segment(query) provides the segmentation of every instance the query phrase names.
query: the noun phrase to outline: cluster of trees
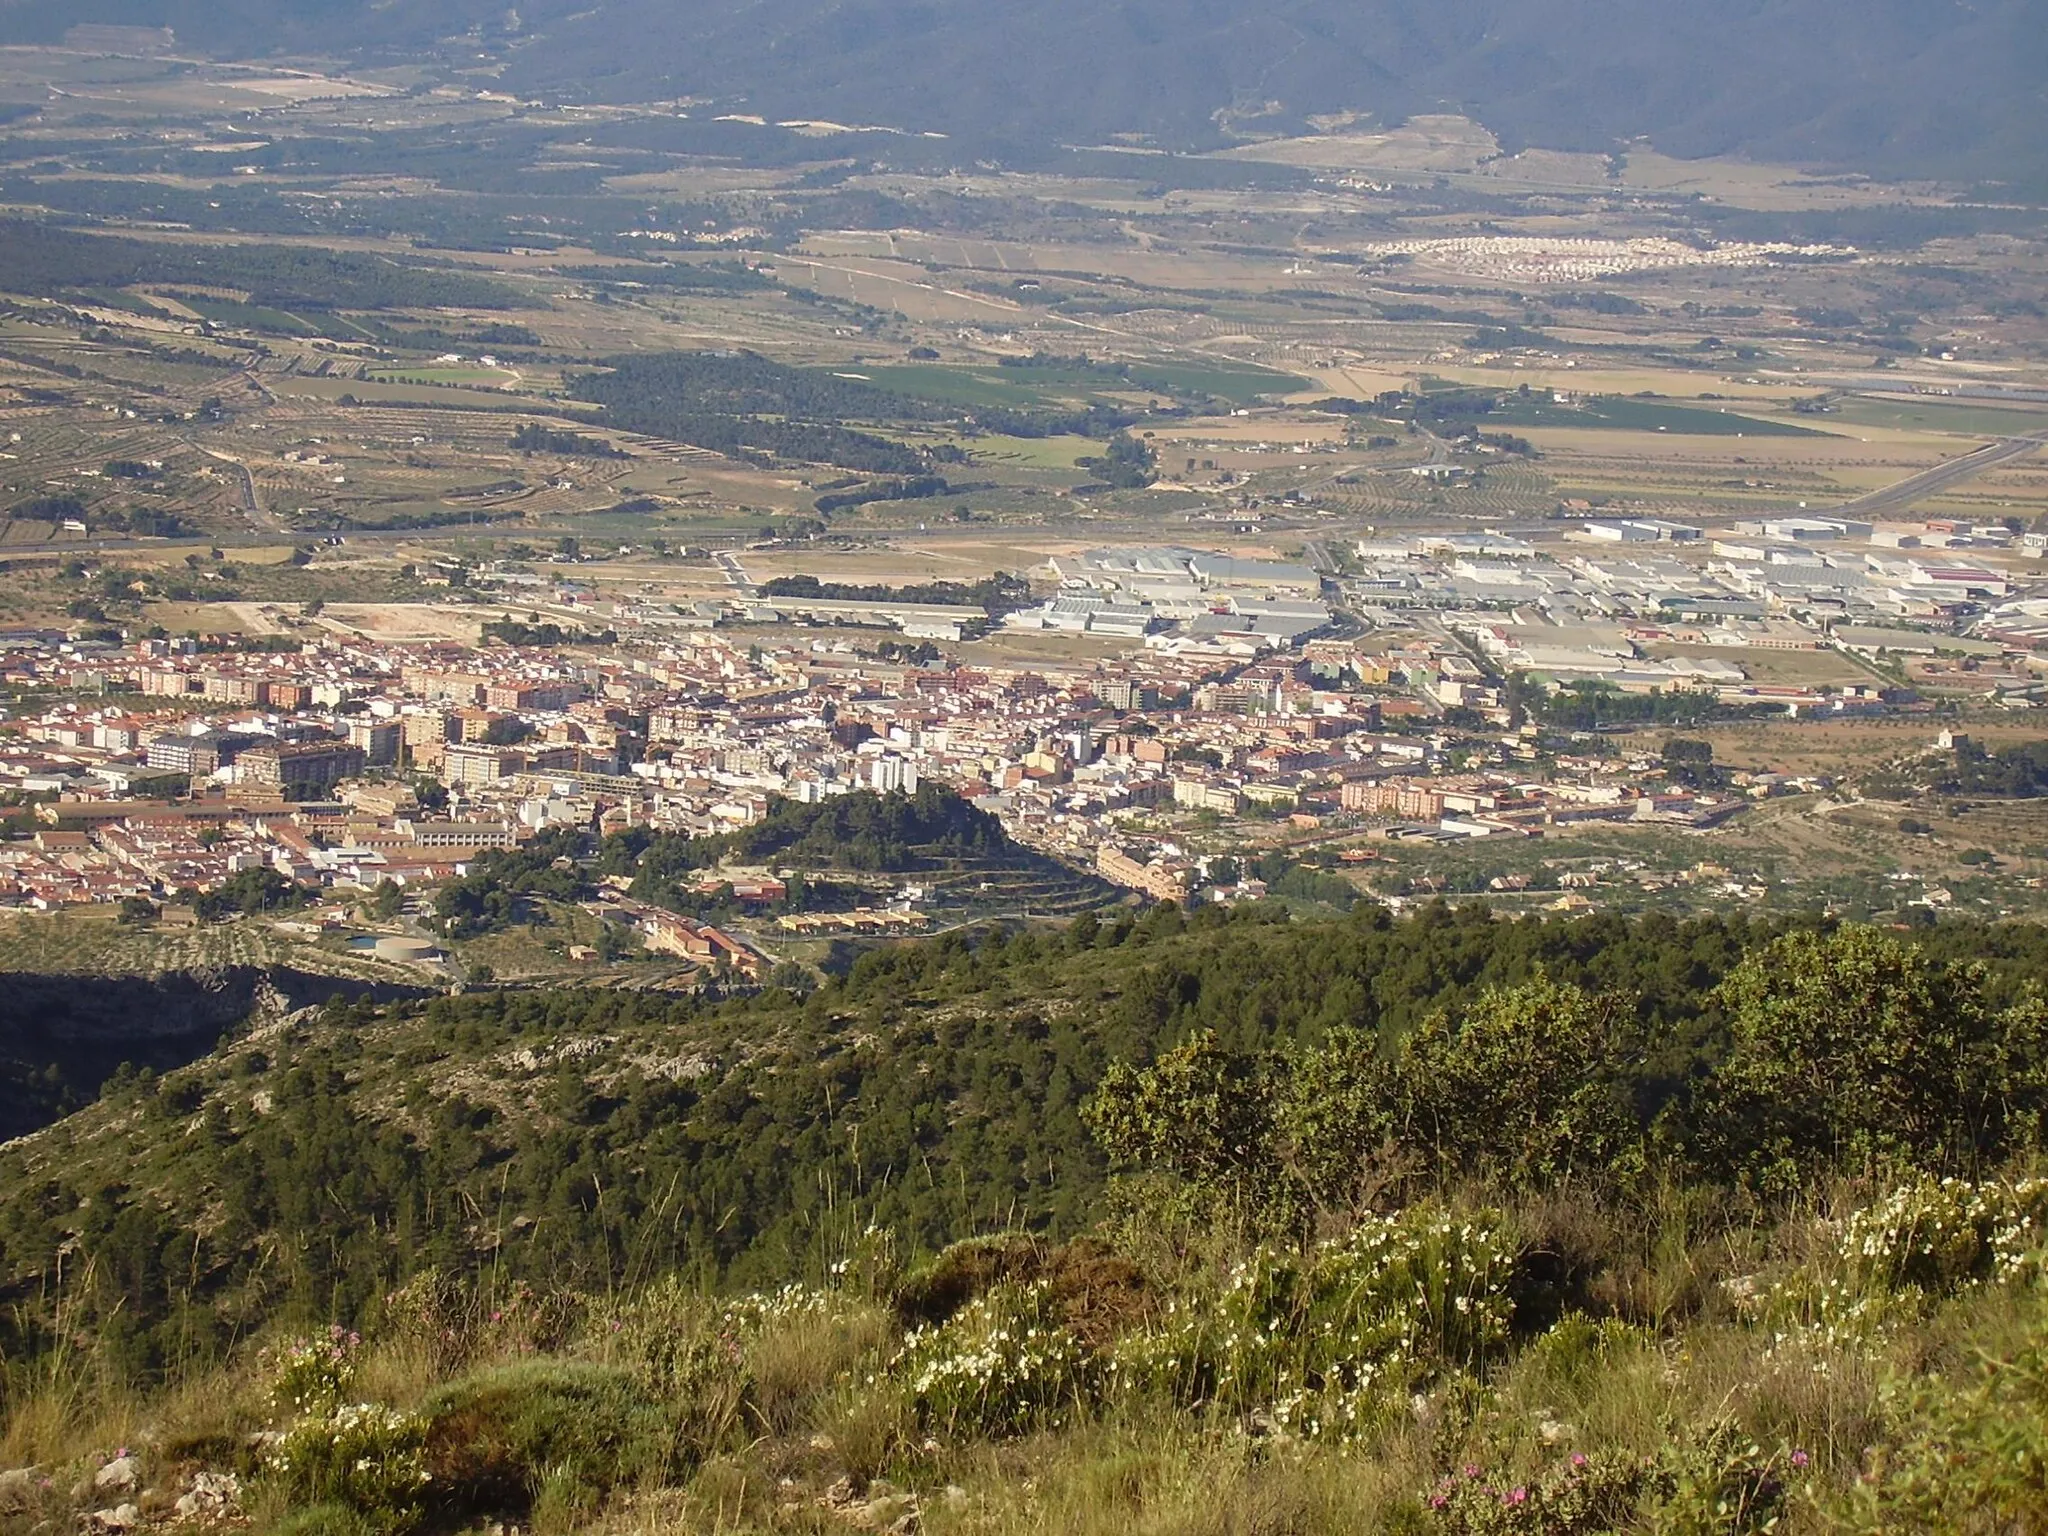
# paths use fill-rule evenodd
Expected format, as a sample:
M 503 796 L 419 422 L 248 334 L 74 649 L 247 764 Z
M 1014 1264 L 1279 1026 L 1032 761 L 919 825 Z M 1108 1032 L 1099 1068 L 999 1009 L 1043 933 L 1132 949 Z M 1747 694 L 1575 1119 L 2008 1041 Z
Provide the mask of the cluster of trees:
M 566 829 L 554 829 L 515 849 L 486 851 L 477 858 L 470 873 L 443 886 L 436 895 L 434 913 L 444 935 L 453 940 L 472 939 L 531 919 L 536 898 L 562 902 L 573 901 L 588 891 L 589 883 L 576 865 L 581 835 Z
M 1952 765 L 1945 765 L 1937 772 L 1932 787 L 1941 793 L 2020 798 L 2034 798 L 2048 793 L 2048 741 L 2020 742 L 1988 752 L 1974 742 L 1964 741 L 1954 749 Z
M 777 798 L 762 821 L 726 834 L 692 837 L 633 829 L 608 837 L 598 855 L 599 872 L 632 877 L 631 893 L 643 900 L 675 904 L 674 890 L 690 876 L 728 861 L 751 863 L 782 862 L 810 869 L 839 869 L 860 872 L 900 872 L 947 862 L 1015 859 L 1019 853 L 996 819 L 941 786 L 926 784 L 913 793 L 859 791 L 808 804 Z
M 1133 489 L 1148 486 L 1157 478 L 1157 454 L 1148 444 L 1126 432 L 1120 432 L 1110 439 L 1102 455 L 1081 457 L 1077 464 L 1114 489 Z
M 809 912 L 850 910 L 858 904 L 861 892 L 857 886 L 807 876 L 792 870 L 783 881 L 785 891 L 781 898 L 764 902 L 743 901 L 731 881 L 723 881 L 708 890 L 672 882 L 648 898 L 680 914 L 703 921 L 722 924 L 744 914 L 770 917 Z
M 749 352 L 691 352 L 608 359 L 606 371 L 579 376 L 572 382 L 577 397 L 606 407 L 607 419 L 622 427 L 734 455 L 763 454 L 920 482 L 928 478 L 934 455 L 865 429 L 884 424 L 953 425 L 963 431 L 1041 437 L 1070 433 L 1105 438 L 1137 420 L 1130 412 L 1099 403 L 1068 409 L 976 407 L 970 413 L 818 369 L 793 368 Z
M 8 517 L 13 520 L 59 522 L 69 519 L 84 520 L 89 512 L 84 502 L 76 496 L 60 494 L 44 494 L 30 497 L 8 508 Z
M 816 498 L 813 504 L 816 511 L 824 515 L 876 502 L 929 499 L 952 494 L 953 488 L 945 478 L 935 475 L 920 475 L 904 478 L 894 478 L 871 482 L 853 489 L 829 492 Z
M 2032 983 L 2048 960 L 2048 929 L 1955 923 L 1904 940 L 1861 930 L 1785 929 L 1734 917 L 1498 921 L 1482 908 L 1431 907 L 1398 921 L 1377 907 L 1311 924 L 1261 904 L 1186 918 L 1169 904 L 1055 932 L 955 933 L 869 952 L 807 998 L 777 988 L 724 1002 L 599 989 L 495 992 L 390 1006 L 341 1005 L 321 1027 L 237 1047 L 183 1074 L 109 1089 L 134 1138 L 114 1144 L 58 1126 L 33 1176 L 23 1148 L 0 1153 L 1 1350 L 23 1359 L 47 1339 L 36 1299 L 62 1250 L 73 1322 L 90 1321 L 140 1370 L 294 1303 L 344 1318 L 361 1314 L 399 1277 L 427 1267 L 602 1288 L 671 1269 L 743 1283 L 798 1273 L 849 1208 L 923 1249 L 994 1226 L 1072 1233 L 1096 1220 L 1113 1156 L 1159 1183 L 1276 1223 L 1464 1179 L 1530 1189 L 1561 1182 L 1624 1189 L 1652 1180 L 1722 1185 L 1766 1202 L 1822 1169 L 1901 1161 L 1966 1169 L 2039 1141 L 2048 1038 Z M 613 1042 L 599 1061 L 552 1049 L 568 1040 Z M 682 1054 L 700 1063 L 687 1077 L 650 1064 Z
M 315 894 L 273 868 L 260 867 L 238 872 L 211 892 L 181 892 L 178 900 L 193 907 L 202 920 L 211 921 L 294 909 L 308 903 Z
M 196 536 L 201 530 L 179 514 L 161 508 L 137 505 L 126 508 L 96 510 L 87 520 L 90 526 L 108 532 L 123 532 L 141 537 L 183 538 Z
M 1165 1173 L 1200 1198 L 1232 1200 L 1255 1222 L 1300 1225 L 1318 1214 L 1471 1182 L 1524 1193 L 1576 1184 L 1623 1191 L 1657 1176 L 1744 1186 L 1767 1197 L 1793 1193 L 1824 1173 L 1900 1166 L 1967 1174 L 2040 1141 L 2048 1108 L 2048 1011 L 2037 994 L 1996 1007 L 1975 967 L 1939 967 L 1924 953 L 1873 929 L 1785 934 L 1747 955 L 1702 1001 L 1714 1011 L 1718 1037 L 1676 1084 L 1643 1070 L 1673 1038 L 1643 1025 L 1629 996 L 1538 976 L 1524 984 L 1487 991 L 1460 1013 L 1441 1009 L 1398 1039 L 1342 1026 L 1310 1048 L 1234 1050 L 1203 1033 L 1150 1065 L 1113 1067 L 1090 1111 L 1103 1143 L 1120 1162 Z
M 1029 582 L 1009 572 L 998 572 L 973 584 L 942 581 L 895 587 L 879 584 L 828 582 L 807 574 L 774 577 L 760 588 L 764 596 L 831 601 L 918 604 L 942 606 L 979 606 L 992 615 L 1026 606 L 1030 600 Z
M 16 292 L 51 296 L 144 283 L 247 290 L 254 305 L 317 309 L 470 308 L 507 309 L 521 302 L 514 292 L 497 283 L 450 267 L 309 248 L 235 244 L 181 244 L 78 232 L 16 218 L 0 224 L 6 286 Z
M 1665 741 L 1661 750 L 1660 759 L 1665 772 L 1675 783 L 1698 789 L 1712 789 L 1725 787 L 1729 779 L 1729 771 L 1715 764 L 1712 744 L 1704 740 L 1674 736 Z
M 554 828 L 520 848 L 481 854 L 468 874 L 443 886 L 435 897 L 435 917 L 450 940 L 468 940 L 536 919 L 539 901 L 570 902 L 589 895 L 596 875 L 628 876 L 633 897 L 688 914 L 710 915 L 737 909 L 729 893 L 703 896 L 695 890 L 700 873 L 730 861 L 749 863 L 779 862 L 813 870 L 896 872 L 966 860 L 1015 859 L 1019 854 L 996 820 L 940 786 L 925 785 L 914 794 L 859 791 L 810 805 L 777 798 L 762 821 L 730 833 L 695 837 L 636 828 L 611 835 L 596 847 L 577 829 Z M 781 911 L 798 911 L 850 904 L 842 887 L 807 880 L 793 874 Z
M 317 513 L 303 521 L 299 526 L 312 529 L 331 528 L 336 530 L 375 531 L 418 530 L 448 527 L 488 524 L 519 519 L 523 514 L 518 510 L 485 508 L 445 509 L 421 512 L 386 512 L 375 514 L 356 512 Z
M 1615 726 L 1659 725 L 1684 726 L 1782 713 L 1782 707 L 1774 704 L 1730 704 L 1709 693 L 1680 688 L 1633 694 L 1599 681 L 1579 681 L 1550 690 L 1519 674 L 1509 685 L 1510 706 L 1546 725 L 1565 730 L 1592 731 Z
M 536 423 L 527 423 L 518 428 L 510 440 L 513 449 L 526 453 L 546 453 L 559 456 L 619 460 L 630 456 L 607 442 L 574 432 L 544 427 Z
M 616 631 L 609 629 L 601 631 L 570 630 L 552 621 L 522 621 L 506 616 L 485 623 L 481 628 L 481 636 L 486 642 L 493 641 L 516 647 L 556 647 L 579 644 L 610 644 L 616 642 Z
M 474 349 L 539 348 L 545 339 L 527 325 L 507 322 L 493 322 L 467 331 L 452 331 L 440 325 L 404 326 L 371 320 L 363 326 L 381 341 L 392 346 L 437 353 L 460 347 Z
M 1138 413 L 1100 401 L 1072 408 L 1040 407 L 1031 409 L 984 406 L 976 407 L 966 419 L 968 426 L 982 432 L 1027 439 L 1061 436 L 1077 436 L 1095 439 L 1108 438 L 1138 422 Z

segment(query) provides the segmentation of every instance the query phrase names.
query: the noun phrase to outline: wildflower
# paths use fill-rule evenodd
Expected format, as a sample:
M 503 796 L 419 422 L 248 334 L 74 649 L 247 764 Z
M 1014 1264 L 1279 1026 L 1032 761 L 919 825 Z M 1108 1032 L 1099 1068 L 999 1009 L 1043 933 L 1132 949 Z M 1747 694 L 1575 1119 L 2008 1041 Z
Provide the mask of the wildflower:
M 1802 1449 L 1795 1449 L 1792 1453 L 1790 1459 L 1791 1464 L 1794 1468 L 1803 1470 L 1810 1465 L 1810 1455 Z
M 1527 1502 L 1528 1496 L 1528 1488 L 1517 1486 L 1506 1496 L 1504 1502 L 1512 1506 L 1518 1506 Z
M 1580 1452 L 1572 1455 L 1569 1463 L 1576 1469 L 1582 1469 L 1588 1465 L 1588 1458 L 1584 1453 Z

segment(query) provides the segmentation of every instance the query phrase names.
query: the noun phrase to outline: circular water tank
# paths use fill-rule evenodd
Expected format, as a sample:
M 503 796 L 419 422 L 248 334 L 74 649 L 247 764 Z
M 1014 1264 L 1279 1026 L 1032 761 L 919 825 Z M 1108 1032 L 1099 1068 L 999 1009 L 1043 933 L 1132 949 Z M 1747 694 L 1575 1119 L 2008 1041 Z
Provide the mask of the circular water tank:
M 403 936 L 379 937 L 372 949 L 378 958 L 401 963 L 419 963 L 438 959 L 439 952 L 435 945 L 425 940 Z

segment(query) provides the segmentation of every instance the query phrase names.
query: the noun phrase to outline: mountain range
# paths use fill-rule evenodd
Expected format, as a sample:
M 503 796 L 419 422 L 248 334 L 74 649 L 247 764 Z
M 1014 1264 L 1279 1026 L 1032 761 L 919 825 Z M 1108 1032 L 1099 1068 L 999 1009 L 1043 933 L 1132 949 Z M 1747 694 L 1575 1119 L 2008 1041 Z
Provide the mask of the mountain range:
M 633 103 L 688 98 L 718 111 L 878 125 L 950 135 L 974 147 L 1135 139 L 1175 150 L 1214 148 L 1236 131 L 1294 132 L 1318 114 L 1353 113 L 1385 126 L 1424 112 L 1461 111 L 1488 126 L 1509 151 L 1528 145 L 1606 153 L 1640 140 L 1679 157 L 1734 155 L 1883 174 L 2033 183 L 2041 178 L 2048 107 L 2048 32 L 2040 0 L 1451 0 L 1425 6 L 1364 0 L 778 0 L 313 0 L 0 0 L 0 43 L 57 42 L 78 24 L 171 27 L 181 48 L 243 58 L 281 52 L 368 62 L 404 57 L 496 70 L 504 87 L 551 99 Z

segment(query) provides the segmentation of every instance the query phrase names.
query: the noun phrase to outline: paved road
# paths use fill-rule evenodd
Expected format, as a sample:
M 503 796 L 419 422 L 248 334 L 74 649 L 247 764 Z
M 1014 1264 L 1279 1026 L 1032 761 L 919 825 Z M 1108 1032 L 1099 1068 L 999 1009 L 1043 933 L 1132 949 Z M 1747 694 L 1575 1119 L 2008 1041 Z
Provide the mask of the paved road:
M 757 592 L 756 584 L 749 578 L 736 553 L 727 549 L 713 552 L 714 561 L 728 583 L 743 597 L 754 597 Z
M 1837 507 L 1836 514 L 1861 518 L 1877 518 L 1902 512 L 1920 500 L 2007 463 L 2022 459 L 2038 451 L 2048 440 L 2048 434 L 2006 438 L 1916 474 L 1900 482 Z
M 215 460 L 230 465 L 239 477 L 241 498 L 244 512 L 257 527 L 281 531 L 283 525 L 267 514 L 260 501 L 253 474 L 246 464 L 239 459 L 220 451 L 202 447 L 200 451 Z

